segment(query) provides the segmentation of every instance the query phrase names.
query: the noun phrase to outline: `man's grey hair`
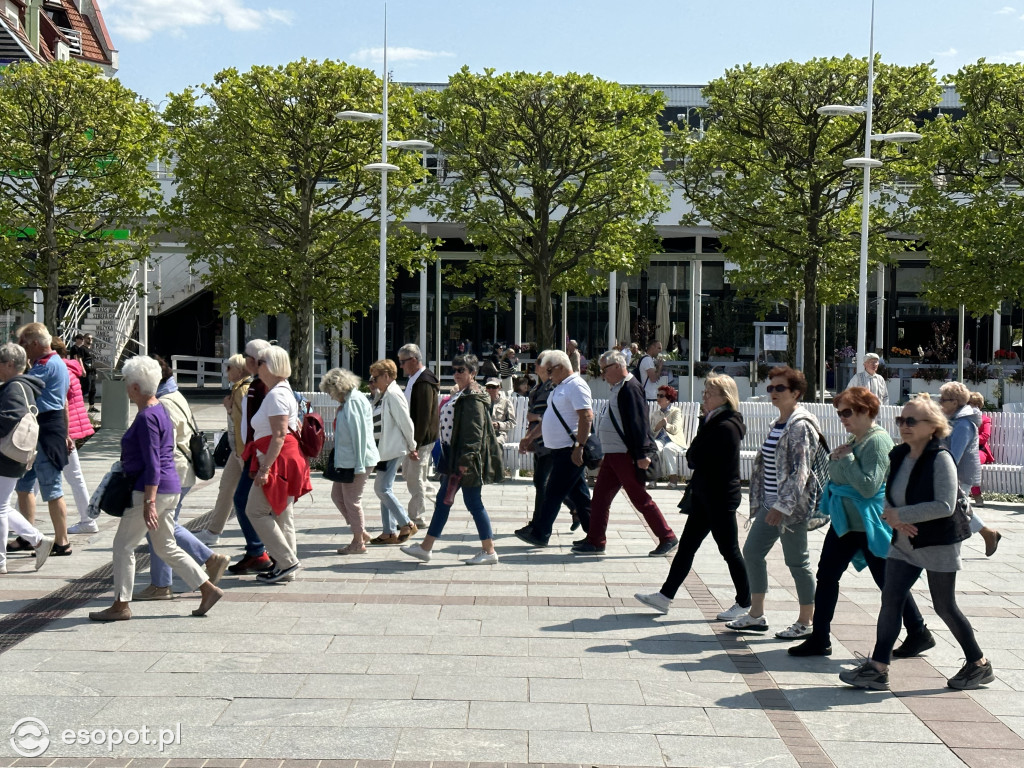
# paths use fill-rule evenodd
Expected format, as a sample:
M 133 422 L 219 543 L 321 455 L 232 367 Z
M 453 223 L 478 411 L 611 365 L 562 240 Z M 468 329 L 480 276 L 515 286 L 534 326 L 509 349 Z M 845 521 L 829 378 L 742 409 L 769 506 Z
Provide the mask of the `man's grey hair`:
M 627 366 L 625 356 L 621 354 L 621 352 L 614 350 L 610 350 L 603 353 L 599 359 L 599 364 L 601 368 L 612 365 L 623 367 Z
M 421 363 L 423 362 L 423 355 L 417 344 L 409 343 L 404 345 L 398 350 L 398 354 L 400 355 L 404 354 L 409 357 L 414 358 Z
M 340 403 L 344 403 L 352 391 L 360 387 L 360 378 L 345 368 L 334 368 L 325 373 L 320 382 L 319 389 Z
M 0 346 L 0 363 L 4 363 L 13 362 L 20 373 L 25 370 L 27 362 L 27 356 L 23 347 L 16 343 L 12 342 L 7 342 Z
M 161 367 L 158 361 L 148 356 L 136 356 L 125 362 L 122 368 L 122 372 L 126 387 L 137 383 L 143 395 L 154 396 L 160 383 L 161 377 Z
M 246 355 L 257 360 L 259 359 L 259 353 L 272 346 L 268 341 L 261 339 L 252 339 L 246 343 L 244 350 Z
M 544 353 L 543 358 L 544 364 L 549 367 L 561 365 L 571 372 L 572 370 L 571 362 L 567 353 L 561 350 L 550 350 Z

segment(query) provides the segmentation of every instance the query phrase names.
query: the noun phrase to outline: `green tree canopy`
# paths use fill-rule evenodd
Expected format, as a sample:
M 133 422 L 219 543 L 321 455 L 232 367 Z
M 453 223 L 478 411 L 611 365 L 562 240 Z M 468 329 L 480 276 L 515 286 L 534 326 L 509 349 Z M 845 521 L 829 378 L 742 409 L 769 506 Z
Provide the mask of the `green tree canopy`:
M 177 164 L 172 218 L 190 247 L 190 260 L 208 264 L 207 283 L 223 312 L 232 309 L 247 321 L 261 314 L 284 313 L 290 318 L 293 377 L 304 388 L 312 385 L 308 351 L 313 318 L 333 328 L 376 305 L 379 256 L 380 172 L 363 170 L 363 165 L 380 161 L 381 133 L 380 122 L 354 123 L 337 119 L 337 113 L 347 110 L 381 112 L 382 84 L 372 71 L 333 61 L 302 60 L 277 67 L 256 66 L 244 74 L 230 68 L 215 75 L 213 84 L 172 96 L 165 115 L 171 125 Z M 421 159 L 413 152 L 392 152 L 388 159 L 402 171 L 389 173 L 389 216 L 400 221 L 423 188 Z M 417 136 L 423 123 L 410 90 L 389 83 L 389 139 Z M 403 227 L 393 227 L 388 239 L 388 274 L 423 260 L 419 237 Z
M 468 239 L 482 250 L 482 260 L 469 263 L 461 278 L 484 277 L 491 292 L 503 296 L 516 287 L 535 294 L 537 302 L 537 341 L 541 350 L 553 344 L 552 293 L 570 290 L 579 295 L 589 295 L 605 287 L 610 270 L 635 270 L 660 248 L 652 218 L 667 207 L 667 196 L 650 175 L 660 166 L 663 137 L 657 122 L 664 97 L 581 74 L 472 73 L 465 67 L 429 103 L 429 112 L 436 120 L 434 142 L 445 154 L 447 177 L 439 180 L 434 213 L 465 226 Z
M 733 282 L 747 295 L 753 295 L 763 304 L 790 303 L 790 340 L 796 339 L 796 308 L 801 299 L 805 301 L 804 349 L 809 398 L 816 394 L 818 304 L 845 301 L 856 292 L 859 256 L 862 173 L 843 166 L 843 160 L 864 154 L 864 117 L 830 117 L 817 114 L 817 108 L 831 104 L 862 105 L 866 100 L 867 61 L 850 57 L 732 68 L 706 87 L 706 130 L 700 139 L 691 134 L 677 134 L 669 153 L 679 163 L 670 175 L 693 204 L 694 212 L 683 222 L 708 224 L 721 232 L 728 259 L 740 265 Z M 881 133 L 912 129 L 914 118 L 936 104 L 940 91 L 929 65 L 902 67 L 876 63 L 873 104 L 874 132 Z M 888 165 L 872 174 L 872 193 L 883 198 L 871 209 L 871 263 L 885 259 L 892 249 L 883 234 L 896 226 L 899 209 L 886 185 L 893 180 L 901 164 Z M 874 147 L 873 156 L 884 161 L 899 157 L 899 148 L 882 144 Z
M 60 293 L 69 289 L 114 300 L 121 298 L 131 287 L 125 284 L 133 262 L 148 255 L 151 226 L 147 219 L 163 205 L 158 186 L 146 165 L 162 154 L 166 132 L 153 107 L 115 80 L 107 79 L 98 67 L 72 61 L 47 64 L 19 63 L 6 68 L 0 81 L 0 229 L 0 279 L 9 302 L 21 288 L 42 289 L 45 322 L 50 329 L 57 329 Z
M 1003 299 L 1024 297 L 1024 197 L 1020 194 L 1024 181 L 1024 64 L 990 64 L 983 60 L 965 67 L 947 80 L 955 86 L 966 114 L 958 121 L 944 115 L 923 127 L 924 140 L 914 148 L 921 182 L 910 197 L 915 208 L 914 228 L 926 241 L 935 277 L 925 285 L 924 299 L 934 306 L 955 307 L 962 304 L 975 315 L 993 311 Z

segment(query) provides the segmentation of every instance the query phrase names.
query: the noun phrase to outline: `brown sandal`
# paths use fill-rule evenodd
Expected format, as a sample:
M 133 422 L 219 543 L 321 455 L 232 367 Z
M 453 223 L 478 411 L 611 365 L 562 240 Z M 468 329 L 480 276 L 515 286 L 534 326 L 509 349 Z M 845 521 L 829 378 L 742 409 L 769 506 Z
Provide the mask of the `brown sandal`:
M 403 526 L 398 533 L 398 541 L 403 543 L 408 540 L 411 536 L 416 534 L 419 530 L 415 523 L 410 522 L 409 524 Z
M 372 539 L 368 542 L 373 545 L 385 545 L 397 544 L 401 543 L 397 534 L 382 534 Z

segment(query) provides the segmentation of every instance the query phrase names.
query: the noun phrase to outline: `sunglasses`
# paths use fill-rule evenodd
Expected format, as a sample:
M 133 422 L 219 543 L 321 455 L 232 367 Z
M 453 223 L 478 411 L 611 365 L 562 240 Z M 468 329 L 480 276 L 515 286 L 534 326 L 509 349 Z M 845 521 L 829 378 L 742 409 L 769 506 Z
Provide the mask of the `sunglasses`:
M 378 377 L 376 376 L 370 376 L 368 380 L 371 384 L 375 382 L 376 381 Z
M 765 390 L 770 394 L 774 392 L 778 392 L 780 393 L 788 391 L 790 388 L 786 385 L 768 385 Z
M 657 399 L 667 399 L 667 395 L 662 394 L 658 394 L 657 397 Z
M 468 369 L 464 367 L 460 366 L 461 367 L 454 367 L 453 369 L 453 373 L 463 373 L 467 372 Z
M 403 365 L 413 359 L 414 358 L 398 358 L 399 365 Z
M 842 419 L 851 418 L 854 414 L 854 410 L 850 408 L 845 409 L 836 411 L 838 417 Z
M 897 426 L 901 428 L 905 426 L 908 428 L 913 428 L 919 424 L 924 423 L 923 420 L 912 417 L 896 417 L 894 420 Z

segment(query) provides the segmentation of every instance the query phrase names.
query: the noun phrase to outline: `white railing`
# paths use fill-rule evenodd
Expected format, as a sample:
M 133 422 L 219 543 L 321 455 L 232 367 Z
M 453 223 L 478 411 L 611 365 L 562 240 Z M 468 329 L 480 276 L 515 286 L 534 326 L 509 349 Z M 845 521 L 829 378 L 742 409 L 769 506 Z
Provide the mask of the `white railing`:
M 213 387 L 226 390 L 230 388 L 230 383 L 227 377 L 227 360 L 216 357 L 210 357 L 179 355 L 171 355 L 171 363 L 173 374 L 179 385 L 195 386 L 201 389 L 208 387 Z M 317 358 L 314 362 L 314 385 L 318 384 L 327 369 L 327 362 L 325 358 Z
M 136 267 L 129 276 L 127 282 L 130 289 L 127 297 L 118 304 L 114 316 L 115 322 L 114 327 L 112 355 L 109 362 L 111 370 L 116 369 L 118 361 L 124 349 L 131 341 L 136 322 L 138 318 L 139 301 L 136 289 L 138 278 L 138 268 Z

